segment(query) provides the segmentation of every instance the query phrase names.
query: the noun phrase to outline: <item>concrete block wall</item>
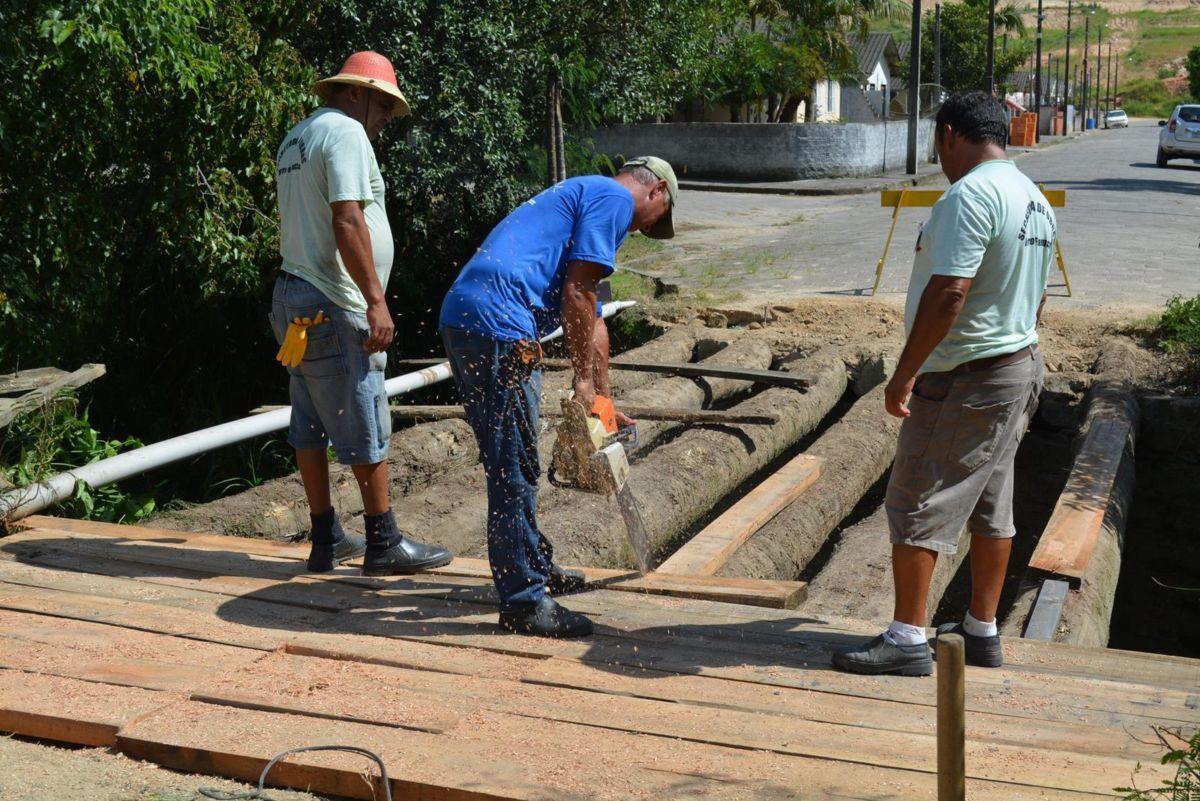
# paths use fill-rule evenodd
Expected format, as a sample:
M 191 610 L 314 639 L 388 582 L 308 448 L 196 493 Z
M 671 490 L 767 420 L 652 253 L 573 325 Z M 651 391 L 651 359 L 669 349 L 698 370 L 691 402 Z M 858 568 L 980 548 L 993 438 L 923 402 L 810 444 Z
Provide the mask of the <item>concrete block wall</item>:
M 597 129 L 592 136 L 595 149 L 610 156 L 626 158 L 642 155 L 655 155 L 670 161 L 681 179 L 692 177 L 750 180 L 789 180 L 871 175 L 905 168 L 907 120 L 896 120 L 883 123 L 669 123 L 620 125 Z M 918 128 L 918 153 L 922 161 L 928 161 L 933 152 L 933 120 L 921 119 Z

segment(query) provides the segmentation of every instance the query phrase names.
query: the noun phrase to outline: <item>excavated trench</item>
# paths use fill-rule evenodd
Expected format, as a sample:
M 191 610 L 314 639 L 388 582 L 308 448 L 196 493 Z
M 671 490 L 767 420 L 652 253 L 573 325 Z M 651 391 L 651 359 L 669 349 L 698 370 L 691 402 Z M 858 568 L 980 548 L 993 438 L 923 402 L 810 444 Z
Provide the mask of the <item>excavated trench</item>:
M 822 458 L 822 471 L 815 484 L 770 519 L 716 572 L 720 576 L 805 580 L 811 585 L 802 613 L 885 622 L 891 617 L 890 546 L 881 502 L 900 424 L 883 411 L 882 390 L 897 343 L 869 339 L 833 344 L 776 331 L 770 326 L 710 329 L 698 321 L 663 329 L 645 324 L 620 343 L 624 358 L 663 362 L 690 362 L 802 372 L 813 378 L 807 392 L 728 379 L 701 380 L 614 370 L 614 395 L 628 403 L 776 414 L 779 422 L 768 427 L 642 423 L 642 446 L 633 454 L 631 485 L 642 509 L 656 564 L 662 562 L 755 487 L 800 453 Z M 1068 606 L 1061 638 L 1066 642 L 1085 628 L 1115 647 L 1200 656 L 1200 547 L 1193 509 L 1200 476 L 1200 399 L 1141 397 L 1140 438 L 1120 476 L 1137 477 L 1113 529 L 1100 586 L 1108 601 Z M 1089 369 L 1055 369 L 1018 453 L 1014 502 L 1018 534 L 999 615 L 1009 636 L 1020 636 L 1032 602 L 1029 558 L 1068 478 L 1089 412 L 1090 389 L 1112 374 L 1104 353 Z M 485 556 L 486 505 L 483 474 L 469 431 L 461 420 L 405 426 L 393 435 L 393 506 L 403 527 L 415 537 L 444 544 L 464 556 Z M 631 567 L 622 521 L 612 499 L 553 487 L 542 481 L 538 519 L 562 562 L 604 567 Z M 152 525 L 284 537 L 303 535 L 306 509 L 297 479 L 289 477 L 237 496 L 153 521 Z M 957 557 L 940 560 L 928 609 L 935 623 L 959 617 L 969 597 L 969 569 L 964 546 Z M 336 493 L 350 529 L 361 528 L 361 515 L 353 515 L 354 487 L 342 477 Z M 567 386 L 567 374 L 548 371 L 544 381 L 547 397 Z M 545 464 L 554 435 L 548 429 L 540 442 Z

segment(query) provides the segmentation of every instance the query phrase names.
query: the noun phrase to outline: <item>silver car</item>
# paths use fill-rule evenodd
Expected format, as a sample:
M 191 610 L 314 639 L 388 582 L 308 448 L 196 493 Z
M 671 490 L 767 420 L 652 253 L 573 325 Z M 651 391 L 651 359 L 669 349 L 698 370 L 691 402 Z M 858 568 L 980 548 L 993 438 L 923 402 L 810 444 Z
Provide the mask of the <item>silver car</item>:
M 1168 120 L 1158 123 L 1161 127 L 1156 162 L 1158 167 L 1166 167 L 1170 158 L 1185 158 L 1200 159 L 1200 104 L 1183 104 L 1176 107 Z
M 1116 128 L 1127 128 L 1129 124 L 1128 118 L 1126 112 L 1122 109 L 1111 109 L 1105 114 L 1104 125 L 1105 129 Z

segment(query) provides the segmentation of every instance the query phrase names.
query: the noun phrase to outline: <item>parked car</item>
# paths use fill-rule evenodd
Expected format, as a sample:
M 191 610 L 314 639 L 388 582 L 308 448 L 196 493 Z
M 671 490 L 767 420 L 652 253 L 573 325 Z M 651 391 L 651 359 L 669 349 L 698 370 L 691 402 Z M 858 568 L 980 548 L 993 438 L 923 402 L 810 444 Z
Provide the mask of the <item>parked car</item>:
M 1105 129 L 1114 128 L 1127 128 L 1129 123 L 1126 112 L 1122 109 L 1112 109 L 1105 114 L 1104 125 Z
M 1168 120 L 1160 121 L 1161 128 L 1156 161 L 1158 167 L 1166 167 L 1169 159 L 1176 158 L 1185 158 L 1200 159 L 1200 104 L 1181 104 L 1175 108 Z

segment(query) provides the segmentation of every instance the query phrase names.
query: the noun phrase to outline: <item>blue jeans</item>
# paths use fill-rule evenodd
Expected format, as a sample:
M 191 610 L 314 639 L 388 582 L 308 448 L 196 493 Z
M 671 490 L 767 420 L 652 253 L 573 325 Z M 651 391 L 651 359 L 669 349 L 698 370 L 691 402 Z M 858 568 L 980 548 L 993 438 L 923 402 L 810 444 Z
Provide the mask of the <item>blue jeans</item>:
M 497 340 L 456 328 L 444 328 L 440 331 L 467 418 L 474 432 L 486 472 L 488 497 L 487 541 L 490 564 L 502 611 L 516 610 L 538 602 L 544 595 L 552 558 L 552 546 L 538 528 L 536 520 L 537 491 L 540 472 L 538 448 L 538 422 L 541 381 L 541 368 L 522 364 L 515 351 L 513 342 Z
M 277 342 L 282 344 L 290 321 L 297 317 L 314 319 L 319 311 L 329 320 L 307 331 L 308 344 L 301 364 L 287 370 L 290 376 L 289 393 L 292 408 L 288 442 L 300 450 L 324 450 L 331 440 L 340 462 L 347 465 L 376 464 L 387 459 L 391 428 L 391 419 L 384 383 L 386 353 L 367 354 L 362 347 L 370 333 L 365 314 L 346 311 L 327 299 L 315 286 L 294 275 L 281 273 L 274 288 L 270 321 Z

